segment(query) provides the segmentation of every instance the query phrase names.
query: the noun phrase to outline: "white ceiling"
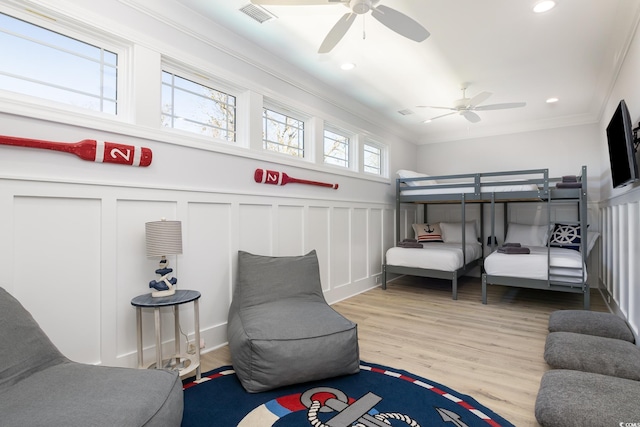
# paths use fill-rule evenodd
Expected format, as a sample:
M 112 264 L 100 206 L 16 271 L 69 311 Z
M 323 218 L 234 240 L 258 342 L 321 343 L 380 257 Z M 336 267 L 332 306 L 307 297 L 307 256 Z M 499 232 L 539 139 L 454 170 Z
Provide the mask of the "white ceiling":
M 432 35 L 420 44 L 399 36 L 367 14 L 359 16 L 347 34 L 330 53 L 321 55 L 317 51 L 325 36 L 347 9 L 338 3 L 316 6 L 266 6 L 277 18 L 261 24 L 239 11 L 250 0 L 176 0 L 181 4 L 260 46 L 264 50 L 327 83 L 353 98 L 399 123 L 414 135 L 416 143 L 429 143 L 596 122 L 600 119 L 604 105 L 638 21 L 640 0 L 558 0 L 558 6 L 547 13 L 535 14 L 531 11 L 536 0 L 382 0 L 378 3 L 394 8 L 421 23 Z M 467 98 L 485 90 L 493 94 L 484 104 L 515 102 L 527 102 L 524 108 L 478 112 L 483 121 L 475 124 L 456 114 L 425 124 L 424 119 L 443 114 L 444 110 L 416 107 L 420 105 L 451 106 L 462 94 L 460 87 L 462 82 L 468 82 Z M 356 68 L 348 72 L 340 70 L 339 65 L 346 61 L 356 62 Z M 546 104 L 545 99 L 558 96 L 558 104 Z M 402 116 L 397 111 L 410 109 L 414 114 Z

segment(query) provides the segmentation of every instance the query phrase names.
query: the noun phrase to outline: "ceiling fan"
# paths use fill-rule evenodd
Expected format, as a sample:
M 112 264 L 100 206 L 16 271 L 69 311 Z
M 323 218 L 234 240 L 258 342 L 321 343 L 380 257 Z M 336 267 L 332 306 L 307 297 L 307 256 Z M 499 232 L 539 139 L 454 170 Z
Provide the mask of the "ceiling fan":
M 358 15 L 363 15 L 370 11 L 372 16 L 381 23 L 393 31 L 405 37 L 418 42 L 425 40 L 430 34 L 422 25 L 408 16 L 392 8 L 382 5 L 377 5 L 381 0 L 251 0 L 252 3 L 258 5 L 289 5 L 293 6 L 308 5 L 321 5 L 342 4 L 351 10 L 343 15 L 334 26 L 327 35 L 319 48 L 318 53 L 329 53 L 345 35 L 355 20 Z
M 427 108 L 451 110 L 451 112 L 428 119 L 424 122 L 429 122 L 433 120 L 455 114 L 456 113 L 465 117 L 469 122 L 474 123 L 481 121 L 480 116 L 474 112 L 477 111 L 482 111 L 518 108 L 526 106 L 525 102 L 502 103 L 485 105 L 479 105 L 490 97 L 493 94 L 489 92 L 482 92 L 471 98 L 467 98 L 466 95 L 467 84 L 463 84 L 461 87 L 463 94 L 462 98 L 455 101 L 453 107 L 433 106 L 417 106 L 420 108 Z

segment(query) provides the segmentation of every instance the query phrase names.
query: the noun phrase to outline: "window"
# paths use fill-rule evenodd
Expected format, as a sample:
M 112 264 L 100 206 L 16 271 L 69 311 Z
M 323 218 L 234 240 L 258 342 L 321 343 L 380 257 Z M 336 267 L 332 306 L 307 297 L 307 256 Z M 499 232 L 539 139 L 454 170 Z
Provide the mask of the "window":
M 263 112 L 263 148 L 266 150 L 291 155 L 289 156 L 304 158 L 304 121 L 283 114 L 264 107 Z
M 0 13 L 0 59 L 0 89 L 67 104 L 95 111 L 103 112 L 115 115 L 117 111 L 118 54 L 114 52 L 64 35 L 5 14 Z
M 382 150 L 379 146 L 369 143 L 364 143 L 364 151 L 363 162 L 364 172 L 378 175 L 382 175 Z
M 324 144 L 323 148 L 324 158 L 324 163 L 349 168 L 349 154 L 350 138 L 340 133 L 325 129 L 324 132 Z
M 195 133 L 232 142 L 236 142 L 236 97 L 165 71 L 162 72 L 162 126 Z

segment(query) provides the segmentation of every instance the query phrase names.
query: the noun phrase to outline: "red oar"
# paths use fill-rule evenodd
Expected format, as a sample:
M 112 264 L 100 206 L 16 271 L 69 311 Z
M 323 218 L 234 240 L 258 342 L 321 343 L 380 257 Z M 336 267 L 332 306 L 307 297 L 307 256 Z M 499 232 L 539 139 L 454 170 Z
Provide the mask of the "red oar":
M 109 142 L 85 139 L 76 143 L 66 143 L 54 142 L 32 139 L 7 136 L 0 136 L 0 144 L 60 151 L 74 154 L 84 160 L 98 162 L 122 164 L 136 166 L 150 166 L 152 159 L 152 151 L 148 148 Z
M 298 179 L 290 177 L 285 173 L 276 171 L 261 169 L 256 169 L 254 176 L 255 182 L 276 185 L 284 185 L 288 183 L 298 183 L 332 188 L 334 189 L 338 189 L 338 184 L 333 184 L 314 181 Z

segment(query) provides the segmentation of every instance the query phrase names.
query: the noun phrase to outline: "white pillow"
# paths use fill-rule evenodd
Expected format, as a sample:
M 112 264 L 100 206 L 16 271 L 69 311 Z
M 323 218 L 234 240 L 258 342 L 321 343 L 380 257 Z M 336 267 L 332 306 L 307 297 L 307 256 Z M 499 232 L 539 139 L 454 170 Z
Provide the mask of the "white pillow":
M 451 223 L 441 222 L 440 225 L 445 243 L 462 243 L 462 223 Z M 475 226 L 475 221 L 468 221 L 465 226 L 465 244 L 473 243 L 477 243 L 479 244 Z
M 397 175 L 401 178 L 412 178 L 429 177 L 429 175 L 408 170 L 398 170 Z M 412 186 L 425 186 L 438 184 L 436 180 L 425 180 L 423 181 L 413 181 L 407 182 L 407 185 Z
M 508 223 L 507 235 L 505 239 L 505 243 L 519 243 L 523 246 L 546 246 L 547 244 L 548 236 L 550 225 L 533 225 L 510 223 Z

